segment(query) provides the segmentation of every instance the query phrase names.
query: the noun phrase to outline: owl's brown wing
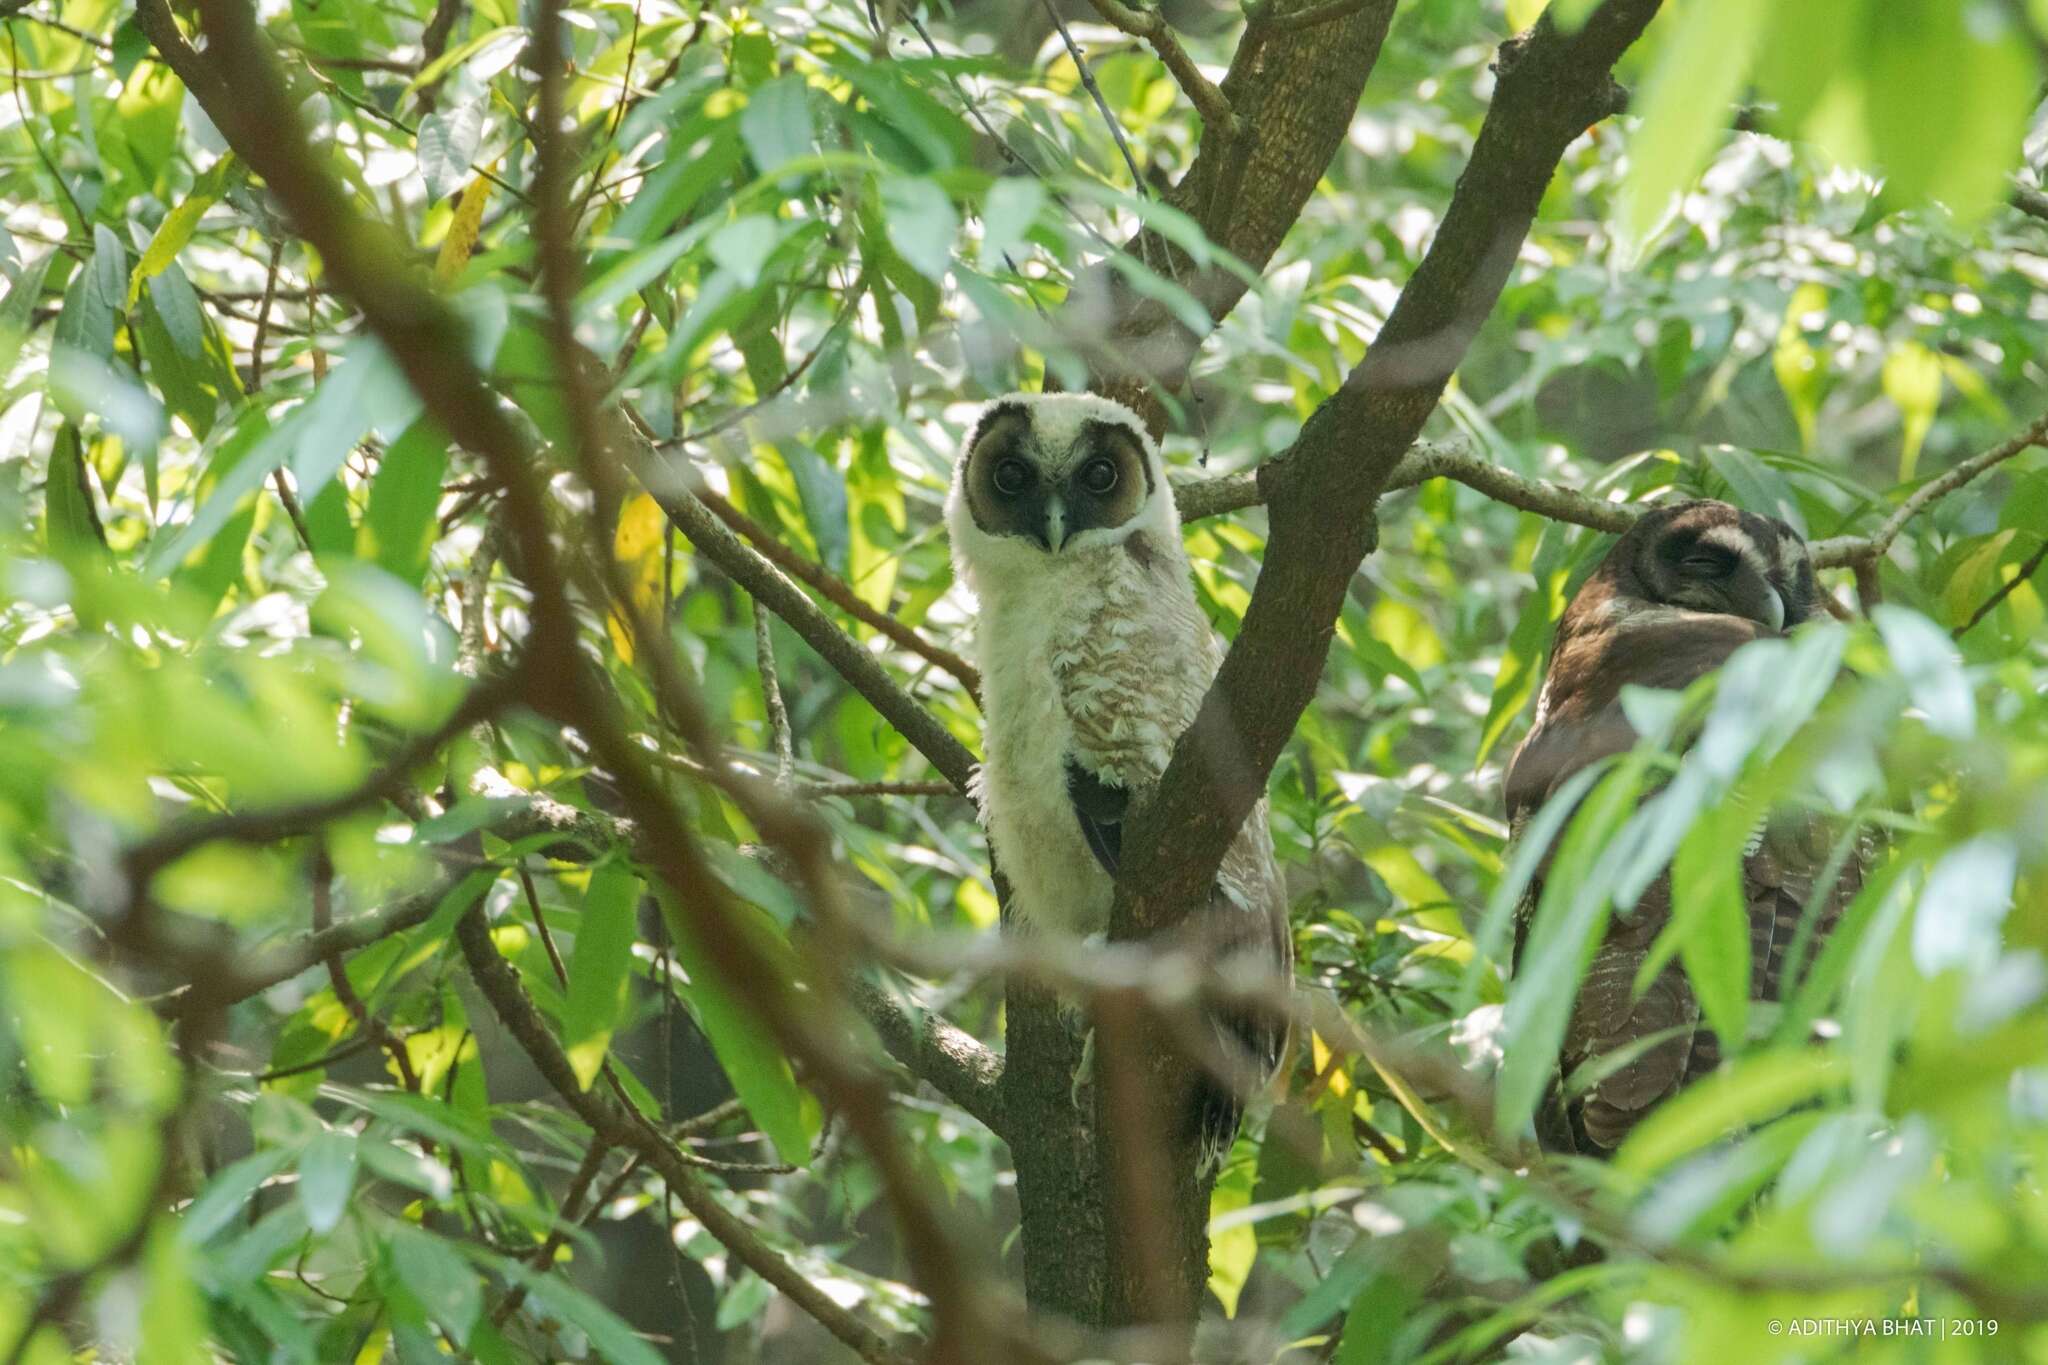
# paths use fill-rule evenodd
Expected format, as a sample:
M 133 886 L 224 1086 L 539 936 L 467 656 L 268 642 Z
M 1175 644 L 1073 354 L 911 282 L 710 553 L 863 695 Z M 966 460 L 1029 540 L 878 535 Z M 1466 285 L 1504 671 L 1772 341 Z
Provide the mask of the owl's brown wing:
M 1668 963 L 1639 996 L 1633 986 L 1671 912 L 1669 873 L 1651 883 L 1633 908 L 1615 915 L 1579 986 L 1559 1058 L 1560 1082 L 1585 1068 L 1592 1082 L 1552 1109 L 1542 1135 L 1549 1144 L 1600 1155 L 1614 1149 L 1650 1109 L 1719 1061 L 1719 1045 L 1701 1024 L 1699 1003 L 1679 962 Z M 1754 623 L 1730 617 L 1649 620 L 1576 638 L 1554 658 L 1546 681 L 1544 713 L 1510 763 L 1505 791 L 1515 832 L 1576 773 L 1593 763 L 1632 747 L 1637 737 L 1619 703 L 1626 684 L 1680 689 L 1720 665 L 1742 645 L 1768 632 Z M 1761 838 L 1746 863 L 1745 889 L 1751 915 L 1754 984 L 1776 981 L 1792 931 L 1777 929 L 1782 916 L 1796 925 L 1805 894 L 1828 854 L 1825 839 L 1817 857 L 1806 854 L 1809 842 L 1790 836 Z M 1552 854 L 1546 851 L 1517 916 L 1515 962 L 1518 969 Z

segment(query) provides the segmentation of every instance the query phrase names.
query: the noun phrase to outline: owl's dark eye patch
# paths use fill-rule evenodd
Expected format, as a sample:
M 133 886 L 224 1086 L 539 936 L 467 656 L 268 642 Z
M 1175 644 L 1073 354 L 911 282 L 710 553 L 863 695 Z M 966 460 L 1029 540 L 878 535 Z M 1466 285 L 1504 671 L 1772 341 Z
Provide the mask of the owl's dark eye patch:
M 1113 462 L 1103 458 L 1097 458 L 1088 462 L 1080 471 L 1079 482 L 1084 489 L 1097 495 L 1106 494 L 1114 489 L 1118 481 L 1118 472 Z
M 1682 571 L 1695 576 L 1711 578 L 1725 577 L 1732 573 L 1740 561 L 1740 555 L 1723 547 L 1701 543 L 1688 548 L 1679 561 L 1679 567 Z
M 999 462 L 992 473 L 991 480 L 996 490 L 1006 496 L 1015 496 L 1028 488 L 1033 480 L 1032 469 L 1023 461 L 1012 457 Z

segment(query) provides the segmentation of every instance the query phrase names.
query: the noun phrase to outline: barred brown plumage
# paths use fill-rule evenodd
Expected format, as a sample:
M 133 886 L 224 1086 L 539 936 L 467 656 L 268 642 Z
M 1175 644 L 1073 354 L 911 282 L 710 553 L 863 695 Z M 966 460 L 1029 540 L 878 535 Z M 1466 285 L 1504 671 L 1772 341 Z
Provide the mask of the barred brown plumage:
M 1514 833 L 1575 773 L 1635 745 L 1637 736 L 1620 703 L 1625 685 L 1680 690 L 1719 667 L 1744 644 L 1783 633 L 1824 614 L 1806 544 L 1790 526 L 1716 501 L 1696 500 L 1652 511 L 1619 539 L 1572 599 L 1560 621 L 1533 728 L 1510 762 L 1504 790 Z M 1578 988 L 1559 1058 L 1561 1078 L 1608 1057 L 1614 1064 L 1579 1095 L 1557 1093 L 1539 1125 L 1539 1136 L 1552 1147 L 1598 1154 L 1613 1151 L 1651 1108 L 1720 1063 L 1721 1043 L 1703 1023 L 1692 985 L 1676 960 L 1666 964 L 1638 995 L 1634 983 L 1673 910 L 1668 870 L 1649 885 L 1633 909 L 1615 914 Z M 1762 818 L 1743 855 L 1742 892 L 1749 914 L 1752 998 L 1780 1002 L 1788 985 L 1789 955 L 1837 838 L 1824 817 L 1783 811 Z M 1807 967 L 1861 881 L 1862 859 L 1850 857 L 1823 892 L 1797 966 Z M 1546 854 L 1518 915 L 1515 955 L 1517 969 L 1550 857 Z

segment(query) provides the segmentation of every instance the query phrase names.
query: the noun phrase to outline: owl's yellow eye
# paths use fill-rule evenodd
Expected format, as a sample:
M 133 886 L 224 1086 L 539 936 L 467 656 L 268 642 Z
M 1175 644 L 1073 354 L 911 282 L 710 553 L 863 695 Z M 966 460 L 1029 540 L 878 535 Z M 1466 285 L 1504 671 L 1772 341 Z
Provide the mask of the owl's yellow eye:
M 1116 486 L 1118 475 L 1115 465 L 1107 459 L 1096 459 L 1084 466 L 1080 475 L 1080 482 L 1087 491 L 1097 494 L 1106 494 Z
M 995 489 L 1006 496 L 1013 496 L 1023 491 L 1031 483 L 1032 474 L 1030 469 L 1023 461 L 1015 459 L 1005 459 L 996 466 L 992 478 Z

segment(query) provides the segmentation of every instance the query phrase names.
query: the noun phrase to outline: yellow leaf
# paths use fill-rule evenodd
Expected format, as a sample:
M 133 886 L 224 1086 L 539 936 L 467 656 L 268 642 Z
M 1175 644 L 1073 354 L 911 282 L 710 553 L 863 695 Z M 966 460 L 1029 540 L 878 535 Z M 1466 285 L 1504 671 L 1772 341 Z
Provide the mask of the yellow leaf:
M 1330 1094 L 1341 1097 L 1351 1092 L 1352 1084 L 1348 1071 L 1342 1067 L 1331 1067 L 1332 1051 L 1319 1033 L 1311 1032 L 1311 1049 L 1314 1074 L 1320 1077 L 1328 1070 L 1327 1088 Z
M 1256 1257 L 1258 1245 L 1256 1226 L 1250 1221 L 1234 1220 L 1219 1229 L 1214 1225 L 1226 1215 L 1242 1210 L 1251 1204 L 1254 1174 L 1250 1166 L 1228 1169 L 1213 1189 L 1211 1197 L 1210 1277 L 1209 1286 L 1222 1304 L 1227 1317 L 1234 1317 L 1240 1295 Z
M 629 573 L 632 614 L 642 616 L 660 609 L 666 564 L 664 555 L 668 526 L 666 515 L 652 496 L 644 493 L 629 499 L 622 508 L 614 537 L 613 556 Z M 614 610 L 607 618 L 607 631 L 621 659 L 630 664 L 636 657 L 628 613 Z
M 981 882 L 967 877 L 958 884 L 958 907 L 972 926 L 978 929 L 994 930 L 999 922 L 999 906 L 993 894 Z
M 1340 828 L 1360 858 L 1387 886 L 1408 913 L 1399 917 L 1399 922 L 1426 933 L 1462 941 L 1469 937 L 1454 901 L 1442 884 L 1425 868 L 1406 844 L 1394 838 L 1383 824 L 1361 811 L 1354 811 L 1343 817 Z
M 622 509 L 614 541 L 614 556 L 622 562 L 635 562 L 660 549 L 666 525 L 665 515 L 652 495 L 643 493 L 629 500 Z
M 1942 364 L 1939 355 L 1914 340 L 1900 344 L 1887 358 L 1882 366 L 1881 381 L 1885 395 L 1902 411 L 1903 423 L 1899 478 L 1902 482 L 1912 480 L 1920 451 L 1939 407 L 1943 386 Z
M 1815 331 L 1826 326 L 1827 291 L 1817 283 L 1807 282 L 1795 291 L 1780 329 L 1773 355 L 1773 369 L 1799 426 L 1803 448 L 1810 449 L 1814 443 L 1818 411 L 1825 386 L 1825 374 L 1820 354 L 1806 339 L 1809 321 Z
M 435 275 L 438 282 L 445 286 L 461 274 L 476 246 L 484 212 L 491 187 L 490 181 L 480 175 L 472 180 L 463 191 L 436 260 Z

